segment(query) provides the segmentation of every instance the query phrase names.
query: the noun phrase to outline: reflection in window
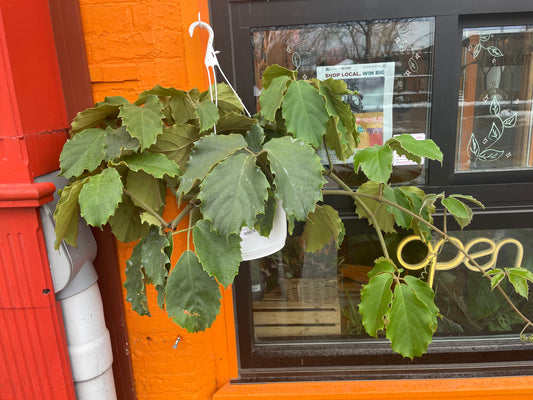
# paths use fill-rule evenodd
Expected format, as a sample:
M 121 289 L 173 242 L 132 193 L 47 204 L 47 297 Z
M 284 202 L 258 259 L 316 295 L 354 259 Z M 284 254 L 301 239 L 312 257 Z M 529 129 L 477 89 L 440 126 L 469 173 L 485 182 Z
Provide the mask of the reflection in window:
M 252 29 L 252 41 L 254 53 L 255 92 L 258 96 L 262 87 L 261 76 L 268 65 L 277 64 L 290 69 L 297 69 L 299 78 L 342 79 L 355 94 L 345 97 L 356 117 L 360 138 L 359 148 L 380 144 L 394 135 L 406 133 L 414 135 L 418 139 L 429 137 L 429 118 L 431 87 L 431 70 L 434 34 L 434 20 L 430 18 L 364 21 L 329 24 Z M 395 161 L 395 167 L 391 178 L 392 182 L 424 183 L 423 168 L 398 157 Z M 361 178 L 355 173 L 349 159 L 346 164 L 334 159 L 339 175 L 351 186 L 362 184 Z M 327 157 L 323 153 L 323 163 L 327 164 Z
M 510 27 L 466 29 L 463 31 L 461 89 L 459 101 L 458 146 L 456 169 L 460 171 L 524 168 L 533 167 L 532 140 L 532 132 L 533 44 L 533 26 Z
M 369 338 L 364 330 L 358 308 L 362 286 L 368 282 L 367 274 L 374 264 L 374 260 L 382 255 L 377 237 L 373 233 L 353 232 L 346 237 L 339 251 L 331 244 L 314 253 L 304 253 L 305 244 L 300 236 L 289 237 L 285 248 L 272 256 L 251 262 L 252 280 L 254 332 L 258 342 L 297 340 L 303 341 L 324 339 L 333 340 L 365 340 Z M 433 249 L 438 252 L 432 285 L 436 295 L 435 300 L 441 315 L 435 337 L 463 337 L 499 335 L 520 332 L 524 322 L 515 314 L 497 291 L 491 291 L 489 279 L 481 279 L 481 272 L 464 262 L 464 258 L 454 246 L 443 243 L 442 247 Z M 533 272 L 533 229 L 503 229 L 488 231 L 468 231 L 450 232 L 451 236 L 457 238 L 478 263 L 486 268 L 522 266 Z M 426 280 L 431 273 L 429 265 L 419 268 L 414 267 L 428 256 L 428 247 L 408 233 L 386 234 L 385 239 L 395 262 L 411 274 Z M 533 316 L 533 306 L 518 294 L 511 294 L 512 299 L 525 315 Z M 403 249 L 400 262 L 394 250 L 403 241 L 408 242 Z M 508 283 L 503 283 L 504 291 Z

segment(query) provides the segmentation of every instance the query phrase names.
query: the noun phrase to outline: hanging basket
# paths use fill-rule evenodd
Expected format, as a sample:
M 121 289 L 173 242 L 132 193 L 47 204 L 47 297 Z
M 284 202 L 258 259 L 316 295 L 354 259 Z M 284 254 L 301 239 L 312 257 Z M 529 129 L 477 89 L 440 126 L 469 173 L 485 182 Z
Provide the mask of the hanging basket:
M 276 200 L 276 209 L 274 218 L 272 231 L 268 237 L 262 236 L 254 229 L 244 228 L 241 231 L 240 236 L 242 240 L 241 243 L 242 261 L 248 261 L 264 257 L 274 253 L 282 249 L 285 243 L 287 232 L 286 214 L 281 205 L 281 200 Z

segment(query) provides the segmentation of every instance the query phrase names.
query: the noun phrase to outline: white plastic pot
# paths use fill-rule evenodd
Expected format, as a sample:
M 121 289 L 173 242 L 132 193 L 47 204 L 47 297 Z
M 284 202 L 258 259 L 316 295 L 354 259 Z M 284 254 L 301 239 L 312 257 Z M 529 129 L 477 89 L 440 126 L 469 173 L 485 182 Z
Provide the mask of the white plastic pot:
M 242 240 L 241 243 L 241 249 L 243 262 L 264 257 L 274 253 L 282 249 L 285 243 L 287 232 L 286 214 L 282 207 L 282 203 L 281 200 L 276 200 L 276 208 L 272 231 L 268 237 L 262 236 L 254 229 L 244 228 L 241 231 L 240 236 Z

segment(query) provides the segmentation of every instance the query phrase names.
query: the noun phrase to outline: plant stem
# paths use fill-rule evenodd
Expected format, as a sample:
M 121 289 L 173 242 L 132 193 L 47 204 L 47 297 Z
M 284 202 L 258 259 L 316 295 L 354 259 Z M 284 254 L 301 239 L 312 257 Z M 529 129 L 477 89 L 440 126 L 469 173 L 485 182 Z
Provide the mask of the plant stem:
M 364 212 L 368 215 L 372 222 L 383 252 L 386 258 L 390 258 L 379 224 L 374 214 L 370 210 L 366 204 L 362 201 L 350 187 L 335 174 L 332 171 L 329 175 L 336 183 L 344 189 L 339 191 L 331 190 L 326 190 L 325 193 L 338 192 L 343 192 L 336 194 L 350 195 L 358 206 L 362 208 Z
M 147 212 L 156 218 L 160 223 L 163 228 L 167 228 L 168 227 L 168 223 L 154 210 L 149 206 L 142 200 L 137 197 L 136 195 L 124 188 L 123 189 L 124 193 L 129 196 L 132 200 L 133 201 L 138 204 Z
M 190 202 L 189 202 L 178 215 L 177 217 L 168 224 L 168 227 L 173 230 L 175 230 L 183 218 L 194 208 L 194 204 Z

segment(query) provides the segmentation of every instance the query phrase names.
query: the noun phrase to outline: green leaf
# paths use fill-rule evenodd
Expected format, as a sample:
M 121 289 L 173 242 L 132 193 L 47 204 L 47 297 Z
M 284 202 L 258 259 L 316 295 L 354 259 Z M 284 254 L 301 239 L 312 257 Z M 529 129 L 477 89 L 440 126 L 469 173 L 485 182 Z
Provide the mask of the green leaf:
M 325 138 L 327 147 L 332 150 L 334 150 L 338 158 L 343 161 L 353 156 L 356 146 L 356 142 L 353 136 L 345 133 L 346 131 L 339 130 L 339 118 L 336 116 L 330 116 L 326 125 L 326 133 Z
M 381 202 L 371 199 L 363 197 L 359 198 L 375 216 L 380 229 L 385 232 L 389 232 L 390 233 L 395 232 L 394 226 L 395 222 L 395 215 L 388 212 L 387 207 L 383 206 Z M 380 191 L 379 183 L 370 181 L 360 186 L 355 193 L 377 196 L 379 195 Z M 372 221 L 362 207 L 356 206 L 356 212 L 360 218 L 368 218 L 369 224 L 373 225 Z
M 435 324 L 435 317 L 423 301 L 418 298 L 415 292 L 411 288 L 404 284 L 397 284 L 394 289 L 394 296 L 392 302 L 389 318 L 389 323 L 386 329 L 386 336 L 391 342 L 392 349 L 403 356 L 412 359 L 423 354 L 427 351 L 427 347 L 431 342 Z
M 275 119 L 276 112 L 281 106 L 282 101 L 287 87 L 287 83 L 291 78 L 287 76 L 280 76 L 275 78 L 274 78 L 268 88 L 263 89 L 259 98 L 259 103 L 261 108 L 260 113 L 265 118 L 270 121 L 274 121 Z
M 143 151 L 145 152 L 133 154 L 122 159 L 117 165 L 126 165 L 131 171 L 143 171 L 157 178 L 163 178 L 165 174 L 170 177 L 179 176 L 181 172 L 178 165 L 163 154 L 159 153 L 154 153 L 147 151 Z
M 174 322 L 189 332 L 196 332 L 205 330 L 211 326 L 219 312 L 221 295 L 219 287 L 214 278 L 210 277 L 203 269 L 195 253 L 191 251 L 185 251 L 181 256 L 178 262 L 171 272 L 166 285 L 166 296 L 167 312 Z
M 117 116 L 120 108 L 116 105 L 105 104 L 101 104 L 93 108 L 90 108 L 78 113 L 76 117 L 73 120 L 71 126 L 72 127 L 71 132 L 73 135 L 85 129 L 97 127 L 104 124 L 106 119 L 113 118 Z
M 105 141 L 104 145 L 105 161 L 110 161 L 125 155 L 126 152 L 136 152 L 139 148 L 140 144 L 137 138 L 132 138 L 125 128 L 126 127 L 122 127 L 115 129 L 108 127 L 105 131 Z
M 268 195 L 267 189 L 269 184 L 265 176 L 255 164 L 255 156 L 240 153 L 229 157 L 217 165 L 203 180 L 198 197 L 201 201 L 201 210 L 204 217 L 212 222 L 213 229 L 221 235 L 225 236 L 239 233 L 243 226 L 254 227 L 256 215 L 264 211 L 264 203 Z
M 274 79 L 281 76 L 285 76 L 289 77 L 294 80 L 295 72 L 280 66 L 276 64 L 273 64 L 266 68 L 263 74 L 262 79 L 262 83 L 263 89 L 268 89 L 271 83 Z
M 96 103 L 96 107 L 106 104 L 109 105 L 120 106 L 129 102 L 125 97 L 121 96 L 105 96 L 104 101 L 98 102 Z M 118 114 L 118 108 L 116 111 L 117 111 Z
M 239 266 L 242 259 L 240 245 L 241 239 L 238 234 L 233 234 L 226 237 L 222 236 L 211 230 L 211 224 L 205 219 L 197 222 L 193 229 L 193 240 L 197 256 L 203 268 L 210 276 L 214 276 L 220 284 L 226 287 L 232 283 L 238 272 Z
M 72 178 L 80 175 L 85 171 L 92 172 L 105 160 L 105 130 L 97 128 L 84 130 L 66 142 L 60 156 L 61 175 L 67 178 Z
M 326 205 L 322 206 L 317 204 L 314 211 L 309 213 L 302 237 L 305 243 L 305 251 L 309 253 L 313 253 L 325 247 L 333 238 L 336 248 L 338 249 L 344 238 L 345 228 L 343 223 L 339 216 L 337 211 L 330 206 Z
M 164 127 L 162 135 L 158 136 L 156 143 L 150 147 L 149 151 L 151 152 L 164 154 L 165 156 L 179 165 L 180 169 L 184 169 L 195 141 L 196 141 L 201 137 L 197 126 L 185 124 L 177 124 Z
M 383 190 L 383 198 L 392 202 L 410 211 L 414 211 L 411 208 L 411 203 L 409 199 L 405 193 L 400 188 L 396 187 L 393 188 L 389 187 L 385 187 Z M 412 216 L 393 206 L 387 204 L 386 208 L 389 213 L 394 215 L 396 224 L 406 229 L 410 228 L 412 224 L 413 218 Z
M 151 316 L 148 307 L 146 295 L 146 285 L 142 268 L 142 264 L 140 256 L 141 250 L 140 244 L 137 244 L 134 248 L 133 252 L 130 258 L 126 263 L 126 272 L 125 270 L 126 280 L 124 286 L 126 290 L 126 300 L 131 303 L 132 310 L 136 312 L 141 316 L 146 315 Z
M 218 106 L 222 111 L 227 112 L 241 112 L 244 110 L 243 105 L 240 100 L 230 86 L 225 83 L 218 83 L 216 87 L 217 89 L 217 93 Z M 213 95 L 214 93 L 214 85 L 212 85 Z M 207 98 L 208 92 L 204 92 Z
M 408 275 L 404 278 L 406 285 L 414 291 L 417 298 L 424 303 L 429 310 L 432 316 L 433 321 L 432 328 L 433 332 L 437 329 L 437 317 L 439 313 L 439 310 L 434 301 L 435 294 L 431 287 L 425 282 L 411 275 Z
M 87 179 L 74 181 L 72 184 L 65 186 L 60 195 L 54 214 L 56 239 L 54 248 L 59 249 L 59 244 L 63 239 L 66 243 L 75 247 L 77 246 L 78 224 L 80 210 L 78 200 L 79 194 L 87 180 Z
M 163 124 L 162 120 L 164 116 L 162 112 L 162 106 L 157 96 L 149 94 L 143 107 L 132 104 L 126 104 L 122 106 L 119 115 L 131 136 L 139 140 L 141 150 L 144 150 L 156 142 L 157 136 L 162 133 Z
M 122 200 L 122 195 L 123 185 L 119 173 L 113 168 L 107 168 L 99 174 L 90 177 L 81 190 L 79 195 L 80 213 L 89 225 L 96 226 L 100 226 L 108 222 L 110 216 L 114 214 L 119 204 Z
M 229 135 L 213 135 L 203 137 L 195 143 L 186 166 L 186 170 L 180 178 L 180 182 L 179 193 L 186 193 L 190 191 L 195 183 L 201 181 L 214 166 L 219 162 L 225 159 L 230 155 L 247 146 L 247 143 L 243 136 L 238 134 L 231 134 Z
M 149 206 L 152 210 L 157 211 L 161 209 L 165 202 L 165 185 L 163 181 L 157 179 L 151 175 L 139 170 L 138 172 L 130 171 L 127 176 L 126 187 L 129 192 L 134 193 L 136 198 L 131 199 L 135 205 L 142 208 L 142 204 L 137 202 L 137 198 L 145 204 Z
M 263 213 L 259 213 L 256 218 L 256 222 L 254 226 L 255 230 L 261 235 L 267 237 L 269 236 L 273 228 L 274 220 L 275 216 L 276 208 L 277 207 L 273 192 L 269 189 L 268 191 L 269 195 L 265 205 L 265 209 Z
M 134 104 L 140 106 L 146 103 L 148 99 L 151 95 L 161 97 L 184 96 L 188 93 L 171 87 L 167 88 L 157 85 L 154 88 L 144 91 L 140 94 L 138 99 L 136 100 Z
M 410 160 L 419 163 L 421 162 L 421 158 L 428 158 L 442 162 L 443 158 L 443 155 L 439 148 L 431 139 L 417 140 L 412 135 L 406 134 L 402 134 L 393 137 L 385 143 L 400 156 L 405 155 Z
M 509 280 L 513 286 L 516 292 L 528 300 L 528 281 L 533 282 L 533 274 L 528 270 L 524 268 L 516 267 L 514 268 L 506 268 L 506 270 Z
M 499 269 L 493 269 L 495 270 L 491 270 L 486 273 L 488 275 L 493 275 L 491 278 L 491 290 L 494 290 L 501 282 L 505 277 L 505 273 L 503 270 Z
M 302 141 L 287 137 L 272 139 L 264 145 L 274 178 L 275 190 L 275 196 L 283 201 L 283 207 L 289 217 L 293 216 L 299 220 L 305 220 L 308 213 L 314 210 L 316 202 L 322 199 L 321 189 L 326 181 L 322 175 L 323 168 L 318 157 L 312 148 Z
M 198 104 L 195 113 L 199 121 L 200 127 L 200 133 L 201 133 L 210 129 L 216 124 L 219 118 L 219 115 L 217 107 L 213 102 L 209 101 L 203 101 Z
M 119 241 L 126 243 L 140 239 L 147 235 L 150 227 L 149 224 L 144 223 L 140 218 L 139 209 L 135 206 L 130 198 L 124 194 L 122 200 L 114 214 L 108 219 L 113 233 Z
M 224 133 L 244 133 L 250 129 L 253 125 L 257 123 L 257 120 L 235 112 L 230 112 L 221 115 L 216 125 L 217 134 Z
M 381 183 L 387 183 L 388 180 L 392 171 L 392 167 L 393 153 L 390 147 L 386 145 L 375 145 L 375 146 L 362 149 L 356 151 L 353 159 L 354 169 L 356 172 L 360 166 L 365 175 L 371 180 Z
M 288 88 L 282 103 L 282 113 L 286 123 L 287 130 L 292 133 L 295 137 L 301 139 L 317 148 L 322 144 L 322 137 L 326 132 L 326 126 L 329 116 L 326 110 L 324 99 L 312 85 L 305 81 L 294 81 Z
M 411 208 L 415 213 L 419 214 L 422 218 L 432 224 L 433 220 L 431 213 L 434 212 L 434 207 L 431 199 L 426 198 L 424 191 L 417 187 L 411 186 L 403 186 L 399 189 L 408 197 L 411 204 Z M 415 234 L 422 238 L 425 242 L 431 240 L 431 228 L 427 225 L 413 218 L 413 223 L 411 228 L 414 230 Z
M 374 261 L 374 266 L 367 274 L 368 278 L 370 279 L 377 275 L 377 274 L 384 273 L 394 274 L 396 270 L 395 265 L 393 261 L 385 257 L 380 257 Z
M 245 140 L 246 138 L 247 146 L 252 152 L 258 153 L 262 150 L 262 146 L 265 139 L 263 128 L 258 124 L 254 124 L 246 133 Z
M 144 270 L 145 280 L 147 283 L 151 283 L 155 286 L 160 286 L 164 287 L 168 274 L 168 266 L 170 263 L 170 259 L 166 252 L 166 248 L 170 245 L 166 235 L 161 235 L 158 228 L 152 227 L 146 237 L 137 244 L 141 249 L 139 257 Z
M 454 194 L 452 194 L 448 197 L 453 198 L 467 200 L 475 204 L 484 209 L 485 208 L 483 204 L 479 201 L 470 195 Z
M 386 320 L 390 311 L 390 305 L 392 298 L 391 286 L 393 282 L 393 275 L 390 273 L 382 273 L 374 276 L 370 279 L 368 284 L 364 285 L 361 294 L 361 301 L 359 305 L 359 311 L 362 316 L 362 321 L 366 331 L 371 337 L 377 337 L 378 331 L 384 329 Z
M 449 198 L 442 199 L 441 202 L 445 207 L 452 215 L 458 223 L 460 225 L 461 229 L 468 225 L 473 217 L 473 213 L 470 207 L 467 206 L 462 202 L 453 197 L 447 197 Z

